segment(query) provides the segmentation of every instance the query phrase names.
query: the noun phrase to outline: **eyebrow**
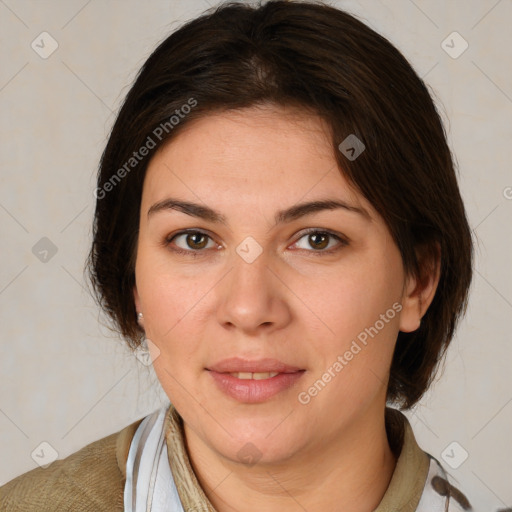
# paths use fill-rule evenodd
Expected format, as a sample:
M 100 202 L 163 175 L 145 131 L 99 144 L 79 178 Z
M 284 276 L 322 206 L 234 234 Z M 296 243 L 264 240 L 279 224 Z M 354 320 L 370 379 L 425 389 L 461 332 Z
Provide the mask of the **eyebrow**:
M 371 216 L 364 208 L 355 206 L 338 199 L 326 199 L 324 200 L 317 200 L 298 204 L 284 210 L 279 210 L 275 215 L 274 219 L 276 224 L 286 223 L 311 214 L 326 210 L 344 209 L 344 210 L 358 214 L 371 221 Z M 173 198 L 167 198 L 152 205 L 149 209 L 147 214 L 148 218 L 158 212 L 172 210 L 179 211 L 188 215 L 206 220 L 215 223 L 227 225 L 227 219 L 224 215 L 210 207 L 187 201 L 180 200 Z

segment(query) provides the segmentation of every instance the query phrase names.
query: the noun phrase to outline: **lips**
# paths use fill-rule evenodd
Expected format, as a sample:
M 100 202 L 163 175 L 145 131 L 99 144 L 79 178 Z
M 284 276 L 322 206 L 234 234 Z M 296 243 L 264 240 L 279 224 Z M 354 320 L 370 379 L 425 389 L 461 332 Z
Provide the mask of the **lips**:
M 214 371 L 218 373 L 251 373 L 255 374 L 260 373 L 293 373 L 303 370 L 300 368 L 286 364 L 276 359 L 269 358 L 254 360 L 248 360 L 241 358 L 236 357 L 227 359 L 221 361 L 208 367 L 207 370 Z
M 239 402 L 246 403 L 260 403 L 266 401 L 293 386 L 304 374 L 305 370 L 298 367 L 289 365 L 275 359 L 261 359 L 252 361 L 239 358 L 231 358 L 219 362 L 206 368 L 220 391 Z
M 252 379 L 255 380 L 261 380 L 274 377 L 280 374 L 277 372 L 253 372 L 255 373 L 247 372 L 232 372 L 228 374 L 239 379 L 246 380 Z

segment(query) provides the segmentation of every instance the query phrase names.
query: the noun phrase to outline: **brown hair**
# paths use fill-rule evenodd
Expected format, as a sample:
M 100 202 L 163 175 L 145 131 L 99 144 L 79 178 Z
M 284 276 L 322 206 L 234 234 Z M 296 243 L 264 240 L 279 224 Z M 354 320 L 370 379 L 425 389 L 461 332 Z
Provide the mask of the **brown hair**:
M 405 269 L 422 279 L 432 271 L 440 247 L 440 279 L 436 294 L 418 329 L 411 333 L 399 333 L 390 372 L 387 399 L 406 409 L 412 407 L 430 386 L 436 370 L 454 334 L 457 321 L 465 311 L 472 274 L 473 249 L 472 240 L 442 122 L 426 86 L 400 52 L 389 41 L 346 12 L 317 2 L 270 1 L 256 6 L 233 2 L 223 4 L 188 22 L 161 42 L 143 65 L 120 110 L 101 159 L 97 183 L 93 241 L 87 264 L 97 301 L 133 349 L 141 333 L 137 323 L 133 297 L 134 275 L 142 187 L 148 163 L 155 151 L 179 132 L 189 121 L 219 110 L 237 109 L 265 103 L 296 107 L 320 115 L 331 129 L 333 153 L 343 174 L 372 204 L 385 221 L 401 253 Z M 351 133 L 364 143 L 366 149 L 353 160 L 337 148 Z

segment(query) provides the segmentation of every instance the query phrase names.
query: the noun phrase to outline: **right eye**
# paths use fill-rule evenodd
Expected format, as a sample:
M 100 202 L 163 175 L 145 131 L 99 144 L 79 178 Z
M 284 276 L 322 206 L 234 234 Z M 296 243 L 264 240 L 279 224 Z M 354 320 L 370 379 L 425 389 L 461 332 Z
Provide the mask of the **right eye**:
M 171 237 L 167 237 L 165 243 L 172 251 L 182 254 L 190 255 L 194 257 L 200 255 L 197 253 L 204 252 L 202 249 L 215 247 L 215 244 L 209 235 L 201 231 L 189 229 L 178 232 Z M 208 240 L 213 244 L 208 247 Z M 172 246 L 173 241 L 176 247 Z

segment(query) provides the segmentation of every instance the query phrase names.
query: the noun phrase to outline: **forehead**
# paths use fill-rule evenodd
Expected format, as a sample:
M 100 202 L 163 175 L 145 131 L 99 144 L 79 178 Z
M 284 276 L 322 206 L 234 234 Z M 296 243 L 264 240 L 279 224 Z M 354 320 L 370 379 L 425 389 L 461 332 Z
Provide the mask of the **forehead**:
M 166 194 L 200 198 L 209 204 L 207 198 L 214 196 L 219 201 L 239 204 L 252 198 L 257 199 L 259 203 L 273 201 L 290 203 L 328 194 L 370 209 L 370 205 L 348 182 L 341 172 L 335 157 L 329 129 L 325 121 L 310 112 L 288 108 L 274 106 L 252 108 L 209 114 L 190 122 L 154 155 L 148 166 L 144 183 L 143 202 L 163 200 Z

